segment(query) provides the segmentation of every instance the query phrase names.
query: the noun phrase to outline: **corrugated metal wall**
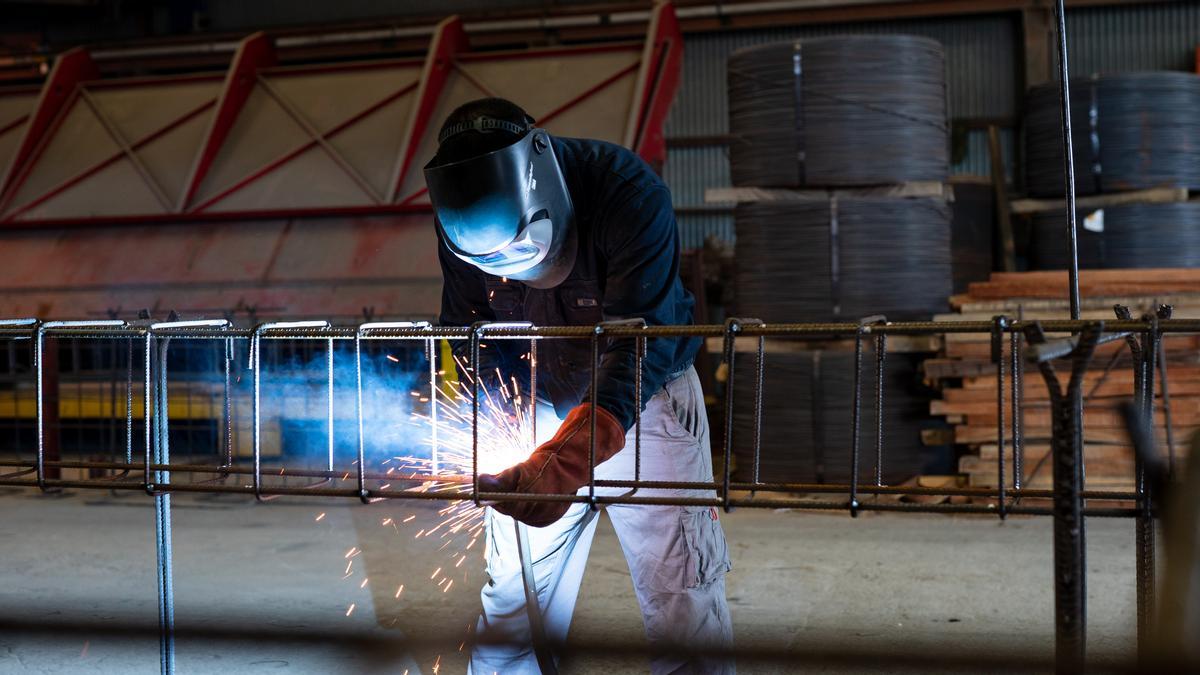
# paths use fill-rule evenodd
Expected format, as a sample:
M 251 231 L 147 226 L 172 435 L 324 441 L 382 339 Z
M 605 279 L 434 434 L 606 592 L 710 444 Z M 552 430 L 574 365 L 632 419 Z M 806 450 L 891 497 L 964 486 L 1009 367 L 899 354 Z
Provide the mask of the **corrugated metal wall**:
M 949 117 L 953 118 L 1017 118 L 1021 107 L 1023 79 L 1022 34 L 1019 13 L 817 26 L 688 35 L 686 39 L 683 81 L 667 127 L 668 137 L 721 135 L 728 133 L 725 71 L 727 56 L 737 48 L 781 40 L 852 33 L 908 33 L 930 37 L 941 42 L 946 48 Z M 1072 73 L 1162 69 L 1192 70 L 1200 35 L 1200 3 L 1189 1 L 1146 5 L 1087 8 L 1067 12 Z M 673 148 L 669 152 L 664 174 L 673 191 L 677 207 L 685 209 L 679 217 L 684 247 L 700 246 L 707 235 L 733 239 L 732 217 L 726 214 L 686 213 L 688 207 L 715 206 L 703 203 L 704 188 L 730 184 L 727 156 L 724 147 Z M 986 174 L 990 173 L 986 133 L 977 129 L 966 134 L 964 155 L 951 167 L 954 174 Z M 1001 140 L 1010 172 L 1018 130 L 1005 129 Z
M 1200 43 L 1200 2 L 1190 0 L 1147 5 L 1101 7 L 1072 10 L 1068 12 L 1069 64 L 1073 73 L 1083 74 L 1145 70 L 1193 70 L 1195 66 L 1195 49 Z

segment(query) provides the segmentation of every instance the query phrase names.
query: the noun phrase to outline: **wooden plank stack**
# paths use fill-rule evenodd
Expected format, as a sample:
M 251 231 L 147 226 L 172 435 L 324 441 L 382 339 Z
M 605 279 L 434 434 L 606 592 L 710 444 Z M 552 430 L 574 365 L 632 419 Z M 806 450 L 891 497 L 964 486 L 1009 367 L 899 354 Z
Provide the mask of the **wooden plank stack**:
M 947 335 L 941 353 L 924 364 L 925 377 L 941 386 L 942 398 L 931 403 L 931 414 L 945 417 L 954 427 L 954 442 L 966 448 L 958 467 L 973 486 L 994 487 L 999 483 L 997 460 L 1000 451 L 996 426 L 998 417 L 996 365 L 991 362 L 989 335 Z M 1133 395 L 1133 374 L 1129 348 L 1123 340 L 1100 346 L 1084 379 L 1086 488 L 1095 489 L 1130 489 L 1133 485 L 1133 453 L 1118 406 Z M 1126 304 L 1137 318 L 1160 304 L 1172 304 L 1175 318 L 1200 318 L 1200 269 L 1141 269 L 1137 270 L 1085 270 L 1080 273 L 1083 319 L 1115 319 L 1113 304 Z M 1000 314 L 1016 319 L 1069 319 L 1066 271 L 1017 273 L 994 273 L 988 281 L 971 284 L 967 293 L 951 299 L 956 312 L 934 318 L 945 321 L 987 321 Z M 1185 450 L 1189 436 L 1200 427 L 1200 339 L 1194 335 L 1166 335 L 1162 342 L 1166 355 L 1174 449 L 1177 454 Z M 1047 386 L 1036 368 L 1025 363 L 1023 371 L 1024 484 L 1029 487 L 1051 487 L 1051 469 L 1049 460 L 1051 420 Z M 1006 484 L 1012 485 L 1011 386 L 1006 338 L 1005 440 Z M 1161 383 L 1157 377 L 1155 426 L 1160 450 L 1165 453 L 1167 437 Z M 1065 384 L 1067 366 L 1061 363 L 1058 371 Z

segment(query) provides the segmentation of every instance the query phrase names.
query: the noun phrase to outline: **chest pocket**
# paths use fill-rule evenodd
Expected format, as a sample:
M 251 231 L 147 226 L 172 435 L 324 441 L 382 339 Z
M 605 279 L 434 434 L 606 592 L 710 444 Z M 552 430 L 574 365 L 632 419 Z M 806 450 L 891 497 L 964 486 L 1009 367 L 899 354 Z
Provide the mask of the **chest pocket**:
M 601 322 L 603 318 L 602 298 L 598 282 L 588 280 L 574 280 L 565 283 L 560 287 L 559 294 L 560 309 L 567 325 L 591 325 Z
M 488 301 L 497 321 L 518 321 L 524 319 L 522 308 L 523 302 L 522 286 L 490 280 L 487 282 L 488 294 Z

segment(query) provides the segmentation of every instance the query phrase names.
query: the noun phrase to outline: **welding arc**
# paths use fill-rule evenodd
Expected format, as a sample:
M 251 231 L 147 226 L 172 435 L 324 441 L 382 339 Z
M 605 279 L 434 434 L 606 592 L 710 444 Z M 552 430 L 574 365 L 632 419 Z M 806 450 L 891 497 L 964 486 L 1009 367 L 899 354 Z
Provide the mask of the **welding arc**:
M 944 53 L 941 44 L 931 39 L 907 35 L 858 35 L 821 38 L 751 47 L 733 52 L 728 63 L 729 120 L 731 135 L 730 158 L 733 184 L 740 186 L 775 187 L 879 185 L 915 181 L 944 181 L 947 174 L 947 138 Z
M 848 483 L 850 478 L 854 351 L 815 350 L 766 354 L 760 477 L 770 482 Z M 920 472 L 931 456 L 919 439 L 922 426 L 938 423 L 927 415 L 929 397 L 919 391 L 917 356 L 906 354 L 888 354 L 885 369 L 883 477 L 885 484 L 896 484 Z M 745 366 L 735 380 L 734 441 L 737 480 L 751 480 L 753 463 L 753 355 L 743 355 L 738 361 Z M 874 353 L 869 339 L 864 345 L 864 367 L 859 476 L 859 483 L 874 483 L 875 467 Z
M 1193 141 L 1200 136 L 1200 76 L 1182 72 L 1143 72 L 1107 75 L 1071 81 L 1070 95 L 1073 149 L 1076 171 L 1075 186 L 1080 195 L 1168 186 L 1200 189 L 1200 144 Z M 1055 197 L 1064 194 L 1063 153 L 1059 85 L 1052 83 L 1031 88 L 1026 99 L 1025 128 L 1025 172 L 1028 193 L 1037 197 Z
M 926 320 L 933 314 L 945 310 L 952 287 L 949 211 L 945 203 L 938 199 L 856 198 L 835 197 L 825 201 L 787 200 L 740 204 L 735 211 L 736 238 L 735 304 L 737 316 L 758 318 L 770 323 L 785 322 L 801 316 L 811 321 L 846 321 L 881 313 L 891 320 Z
M 1200 267 L 1200 203 L 1190 202 L 1152 204 L 1125 204 L 1088 212 L 1079 210 L 1078 250 L 1080 267 L 1094 269 L 1138 268 L 1175 268 Z M 1031 264 L 1034 269 L 1065 269 L 1069 254 L 1060 229 L 1065 218 L 1063 210 L 1038 213 L 1034 216 L 1032 225 Z M 1090 214 L 1097 223 L 1102 222 L 1103 231 L 1092 231 L 1085 220 Z

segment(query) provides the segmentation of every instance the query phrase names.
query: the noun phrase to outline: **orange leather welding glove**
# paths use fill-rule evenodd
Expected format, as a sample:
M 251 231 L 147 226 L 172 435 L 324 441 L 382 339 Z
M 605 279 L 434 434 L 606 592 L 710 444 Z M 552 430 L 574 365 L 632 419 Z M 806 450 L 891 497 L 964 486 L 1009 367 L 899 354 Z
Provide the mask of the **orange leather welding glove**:
M 591 434 L 590 417 L 592 404 L 582 404 L 571 410 L 553 438 L 539 446 L 527 460 L 495 475 L 480 475 L 480 492 L 520 492 L 542 494 L 573 494 L 588 483 L 589 476 L 588 463 Z M 571 506 L 571 502 L 549 502 L 514 501 L 491 504 L 496 510 L 530 526 L 545 527 L 560 519 Z M 599 465 L 619 452 L 625 445 L 625 430 L 618 420 L 604 408 L 596 405 L 595 448 L 595 464 Z

